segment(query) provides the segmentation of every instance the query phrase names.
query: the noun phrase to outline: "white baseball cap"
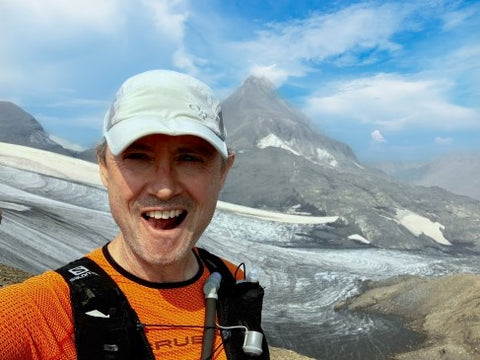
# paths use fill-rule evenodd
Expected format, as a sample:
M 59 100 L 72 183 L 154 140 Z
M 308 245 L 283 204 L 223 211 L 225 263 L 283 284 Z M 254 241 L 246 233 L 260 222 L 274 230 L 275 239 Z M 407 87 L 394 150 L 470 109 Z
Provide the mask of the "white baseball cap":
M 151 70 L 136 75 L 126 80 L 119 89 L 111 106 L 105 115 L 103 134 L 113 155 L 118 155 L 139 138 L 152 134 L 181 135 L 191 135 L 199 137 L 210 143 L 224 158 L 228 158 L 228 152 L 226 142 L 226 131 L 219 102 L 209 87 L 200 81 L 188 75 L 168 70 Z

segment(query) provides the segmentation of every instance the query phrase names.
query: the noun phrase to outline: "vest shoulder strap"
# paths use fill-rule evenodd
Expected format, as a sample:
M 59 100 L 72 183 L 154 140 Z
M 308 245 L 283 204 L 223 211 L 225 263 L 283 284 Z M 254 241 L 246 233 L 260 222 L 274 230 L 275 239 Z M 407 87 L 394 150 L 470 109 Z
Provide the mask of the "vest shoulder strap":
M 124 294 L 106 272 L 97 264 L 88 258 L 83 257 L 56 270 L 65 280 L 69 285 L 74 324 L 75 340 L 78 360 L 100 359 L 111 360 L 137 359 L 146 360 L 153 360 L 154 357 L 136 313 L 131 307 Z
M 224 285 L 231 286 L 235 283 L 235 279 L 233 275 L 230 270 L 222 259 L 203 248 L 198 247 L 197 249 L 200 257 L 202 261 L 208 269 L 210 273 L 217 272 L 221 274 L 222 278 L 221 287 Z

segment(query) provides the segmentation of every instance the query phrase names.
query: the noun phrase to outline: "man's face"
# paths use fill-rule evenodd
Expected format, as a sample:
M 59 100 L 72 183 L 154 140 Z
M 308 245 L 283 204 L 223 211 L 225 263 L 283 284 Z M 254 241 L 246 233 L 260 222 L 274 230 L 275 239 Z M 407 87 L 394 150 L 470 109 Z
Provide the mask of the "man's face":
M 217 199 L 233 161 L 231 156 L 225 166 L 220 154 L 207 142 L 195 136 L 181 136 L 151 135 L 139 139 L 115 158 L 108 149 L 104 162 L 100 161 L 100 167 L 103 184 L 107 187 L 112 215 L 121 230 L 120 237 L 128 251 L 140 261 L 152 265 L 160 265 L 171 264 L 186 258 L 212 218 L 216 205 Z

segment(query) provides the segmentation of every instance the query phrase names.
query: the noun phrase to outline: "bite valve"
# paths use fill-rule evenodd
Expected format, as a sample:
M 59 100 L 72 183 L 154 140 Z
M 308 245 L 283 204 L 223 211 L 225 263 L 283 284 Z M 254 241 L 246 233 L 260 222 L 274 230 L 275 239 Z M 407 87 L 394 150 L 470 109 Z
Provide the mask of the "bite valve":
M 248 272 L 247 277 L 247 279 L 245 279 L 249 282 L 259 282 L 260 272 L 259 274 L 259 269 L 255 267 L 254 267 Z
M 259 356 L 263 353 L 262 347 L 263 335 L 261 332 L 246 330 L 245 335 L 244 342 L 242 348 L 245 354 L 249 355 L 250 356 Z

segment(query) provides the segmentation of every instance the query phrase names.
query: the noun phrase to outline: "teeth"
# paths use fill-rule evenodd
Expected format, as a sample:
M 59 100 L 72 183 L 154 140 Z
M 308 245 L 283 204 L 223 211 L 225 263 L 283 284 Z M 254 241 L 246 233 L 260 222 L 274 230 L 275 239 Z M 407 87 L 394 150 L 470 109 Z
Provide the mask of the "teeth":
M 150 211 L 146 213 L 146 216 L 157 219 L 169 219 L 177 217 L 184 211 L 180 210 L 171 210 L 169 211 Z

